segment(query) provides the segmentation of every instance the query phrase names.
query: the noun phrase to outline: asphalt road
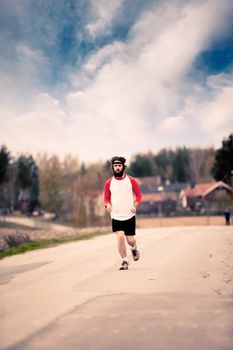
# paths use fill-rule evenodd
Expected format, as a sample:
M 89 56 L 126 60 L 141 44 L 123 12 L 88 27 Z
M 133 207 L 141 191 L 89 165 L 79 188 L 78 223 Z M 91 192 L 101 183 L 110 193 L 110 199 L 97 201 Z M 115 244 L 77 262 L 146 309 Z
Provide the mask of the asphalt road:
M 206 227 L 195 227 L 158 228 L 138 231 L 137 238 L 142 258 L 137 262 L 130 260 L 130 268 L 126 271 L 118 271 L 119 260 L 114 233 L 88 241 L 77 242 L 7 258 L 0 262 L 0 349 L 49 349 L 107 350 L 111 349 L 202 350 L 233 350 L 233 227 Z

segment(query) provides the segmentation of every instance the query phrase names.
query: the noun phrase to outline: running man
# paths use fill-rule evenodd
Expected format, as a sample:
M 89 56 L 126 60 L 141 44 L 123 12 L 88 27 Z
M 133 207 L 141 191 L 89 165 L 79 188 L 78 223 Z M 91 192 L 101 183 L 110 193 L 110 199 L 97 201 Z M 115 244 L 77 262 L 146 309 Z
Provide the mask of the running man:
M 136 232 L 136 218 L 135 216 L 137 208 L 141 202 L 141 192 L 138 184 L 134 178 L 128 175 L 124 174 L 126 167 L 125 163 L 126 159 L 123 157 L 114 156 L 111 160 L 113 175 L 105 182 L 104 191 L 104 202 L 107 212 L 111 215 L 112 223 L 112 231 L 117 233 L 117 240 L 118 250 L 122 260 L 119 270 L 127 270 L 129 265 L 127 255 L 126 240 L 131 249 L 133 259 L 136 261 L 141 257 L 137 248 L 135 236 Z

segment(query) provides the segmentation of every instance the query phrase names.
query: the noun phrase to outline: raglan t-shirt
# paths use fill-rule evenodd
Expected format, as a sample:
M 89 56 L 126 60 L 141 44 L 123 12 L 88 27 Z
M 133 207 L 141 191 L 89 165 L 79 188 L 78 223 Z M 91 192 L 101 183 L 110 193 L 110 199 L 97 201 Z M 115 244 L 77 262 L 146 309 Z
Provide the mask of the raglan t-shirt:
M 139 203 L 141 202 L 141 192 L 139 186 L 137 182 L 134 178 L 130 176 L 125 174 L 122 178 L 118 178 L 113 176 L 106 181 L 104 191 L 104 202 L 106 206 L 109 202 L 112 206 L 111 218 L 122 221 L 129 219 L 135 215 L 131 210 L 134 205 L 135 200 Z

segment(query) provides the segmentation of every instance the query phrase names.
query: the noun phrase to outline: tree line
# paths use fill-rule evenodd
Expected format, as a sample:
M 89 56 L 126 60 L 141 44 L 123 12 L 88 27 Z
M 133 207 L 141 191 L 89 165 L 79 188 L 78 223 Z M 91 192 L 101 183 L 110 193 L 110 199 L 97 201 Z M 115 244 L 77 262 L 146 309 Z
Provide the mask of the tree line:
M 10 212 L 19 209 L 19 199 L 29 198 L 29 204 L 27 210 L 31 213 L 35 207 L 39 205 L 39 169 L 35 161 L 31 155 L 29 156 L 20 155 L 17 160 L 14 160 L 11 155 L 10 152 L 4 144 L 0 149 L 0 210 L 3 212 Z
M 143 154 L 137 154 L 133 159 L 129 167 L 129 171 L 132 175 L 137 177 L 152 176 L 160 176 L 162 183 L 168 181 L 171 183 L 197 183 L 211 180 L 212 178 L 210 171 L 214 160 L 215 152 L 213 148 L 202 149 L 198 148 L 191 149 L 184 147 L 179 147 L 175 150 L 169 149 L 163 149 L 156 154 L 151 153 Z
M 110 161 L 86 164 L 68 154 L 62 161 L 57 155 L 48 156 L 47 154 L 39 155 L 35 158 L 21 154 L 16 160 L 4 144 L 0 149 L 0 212 L 18 210 L 25 211 L 30 215 L 38 206 L 53 213 L 64 221 L 69 222 L 82 226 L 98 221 L 95 211 L 95 198 L 103 189 L 105 180 L 111 175 Z M 221 180 L 232 185 L 233 167 L 233 134 L 222 141 L 222 147 L 216 151 L 212 148 L 195 148 L 179 147 L 174 150 L 170 149 L 163 149 L 155 154 L 151 152 L 134 155 L 128 164 L 127 173 L 136 177 L 159 176 L 162 184 L 168 181 L 172 183 L 177 182 L 191 184 L 215 180 Z

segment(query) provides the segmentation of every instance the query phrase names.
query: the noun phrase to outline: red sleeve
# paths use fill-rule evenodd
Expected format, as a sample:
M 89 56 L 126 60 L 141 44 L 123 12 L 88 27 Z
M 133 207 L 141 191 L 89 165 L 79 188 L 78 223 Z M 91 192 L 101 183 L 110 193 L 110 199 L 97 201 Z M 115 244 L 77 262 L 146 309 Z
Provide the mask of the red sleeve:
M 111 198 L 110 185 L 112 178 L 110 178 L 105 182 L 104 191 L 104 205 L 109 204 L 107 203 L 111 203 Z
M 135 194 L 135 198 L 136 202 L 138 202 L 140 204 L 142 200 L 142 196 L 140 188 L 137 182 L 134 177 L 129 176 L 132 186 L 134 194 Z

